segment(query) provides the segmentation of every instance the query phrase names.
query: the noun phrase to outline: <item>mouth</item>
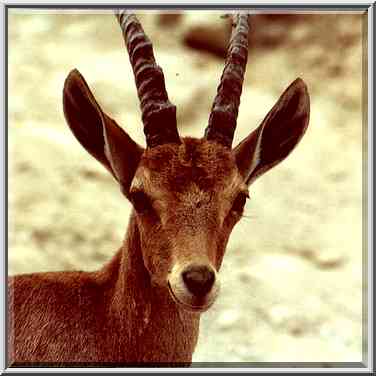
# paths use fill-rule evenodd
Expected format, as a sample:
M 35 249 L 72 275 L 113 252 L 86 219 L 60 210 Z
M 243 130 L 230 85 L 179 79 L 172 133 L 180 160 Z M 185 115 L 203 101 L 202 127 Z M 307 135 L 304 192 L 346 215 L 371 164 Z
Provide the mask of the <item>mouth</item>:
M 168 282 L 168 287 L 170 294 L 175 302 L 177 304 L 183 307 L 185 310 L 198 313 L 203 312 L 209 309 L 213 304 L 215 300 L 214 298 L 212 301 L 206 302 L 208 301 L 204 301 L 203 304 L 199 304 L 193 305 L 195 304 L 189 304 L 185 302 L 184 302 L 176 296 L 170 284 L 170 282 Z

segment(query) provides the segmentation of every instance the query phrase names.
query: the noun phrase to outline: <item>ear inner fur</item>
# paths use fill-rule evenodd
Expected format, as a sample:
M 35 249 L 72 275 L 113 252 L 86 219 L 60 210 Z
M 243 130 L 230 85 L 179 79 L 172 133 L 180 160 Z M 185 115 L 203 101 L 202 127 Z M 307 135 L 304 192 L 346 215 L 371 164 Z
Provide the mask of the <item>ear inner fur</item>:
M 127 193 L 143 152 L 143 148 L 141 147 L 130 138 L 129 135 L 120 128 L 113 119 L 104 114 L 103 119 L 104 117 L 103 125 L 105 144 L 105 153 L 108 157 L 113 171 L 122 188 Z
M 113 171 L 107 158 L 104 152 L 104 142 L 102 120 L 102 111 L 89 88 L 84 78 L 76 68 L 70 72 L 65 81 L 63 92 L 63 106 L 65 119 L 72 132 L 80 143 L 92 156 L 98 160 L 113 174 Z
M 72 70 L 65 81 L 63 96 L 64 113 L 68 124 L 73 133 L 84 148 L 93 156 L 104 165 L 119 182 L 123 190 L 127 190 L 132 179 L 140 158 L 143 152 L 143 148 L 136 143 L 117 125 L 115 121 L 102 111 L 85 80 L 78 70 Z

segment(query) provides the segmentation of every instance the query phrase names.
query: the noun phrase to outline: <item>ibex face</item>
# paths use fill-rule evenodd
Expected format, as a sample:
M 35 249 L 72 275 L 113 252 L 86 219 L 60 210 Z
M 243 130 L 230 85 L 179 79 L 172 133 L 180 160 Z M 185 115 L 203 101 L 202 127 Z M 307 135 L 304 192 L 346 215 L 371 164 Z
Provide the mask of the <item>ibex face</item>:
M 145 151 L 130 187 L 129 197 L 136 209 L 142 244 L 144 262 L 154 281 L 162 285 L 168 283 L 174 298 L 185 307 L 205 309 L 214 301 L 219 285 L 216 273 L 220 266 L 229 234 L 234 225 L 240 219 L 247 194 L 247 187 L 238 171 L 234 156 L 229 149 L 215 142 L 186 138 L 179 144 L 165 144 Z
M 157 285 L 168 288 L 174 300 L 186 310 L 203 311 L 213 303 L 219 288 L 217 273 L 220 267 L 228 239 L 232 229 L 241 216 L 248 193 L 248 186 L 257 178 L 285 158 L 301 139 L 308 125 L 309 115 L 309 98 L 306 86 L 301 79 L 297 79 L 288 87 L 260 125 L 235 148 L 231 148 L 236 122 L 248 52 L 248 14 L 234 15 L 233 30 L 225 66 L 214 102 L 205 135 L 202 139 L 180 138 L 177 130 L 175 106 L 170 103 L 166 92 L 162 70 L 155 63 L 152 47 L 135 15 L 118 12 L 117 17 L 123 32 L 135 76 L 136 86 L 140 100 L 147 146 L 146 150 L 134 142 L 99 106 L 84 79 L 77 70 L 73 70 L 66 79 L 63 96 L 65 117 L 73 133 L 83 146 L 110 171 L 119 184 L 124 194 L 133 204 L 141 243 L 142 259 L 152 281 Z

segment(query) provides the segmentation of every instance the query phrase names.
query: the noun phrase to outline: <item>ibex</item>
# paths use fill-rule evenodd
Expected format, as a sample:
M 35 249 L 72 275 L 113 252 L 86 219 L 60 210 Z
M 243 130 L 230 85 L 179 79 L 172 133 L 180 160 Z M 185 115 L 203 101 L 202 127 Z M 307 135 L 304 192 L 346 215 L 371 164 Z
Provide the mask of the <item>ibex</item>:
M 55 272 L 20 275 L 10 278 L 9 295 L 9 361 L 18 363 L 90 364 L 137 365 L 190 365 L 198 337 L 200 315 L 213 304 L 219 292 L 219 271 L 231 231 L 240 219 L 248 196 L 248 187 L 260 176 L 285 158 L 302 138 L 309 121 L 309 96 L 305 83 L 299 77 L 287 88 L 259 126 L 233 149 L 232 145 L 248 54 L 249 15 L 241 13 L 232 15 L 232 32 L 224 69 L 203 138 L 179 137 L 177 126 L 176 107 L 169 101 L 161 68 L 156 64 L 152 46 L 136 16 L 125 11 L 116 11 L 116 17 L 121 27 L 132 66 L 141 109 L 147 148 L 140 147 L 100 106 L 78 70 L 72 70 L 66 79 L 63 91 L 63 107 L 66 120 L 71 130 L 82 146 L 110 172 L 133 207 L 124 243 L 114 257 L 98 271 Z

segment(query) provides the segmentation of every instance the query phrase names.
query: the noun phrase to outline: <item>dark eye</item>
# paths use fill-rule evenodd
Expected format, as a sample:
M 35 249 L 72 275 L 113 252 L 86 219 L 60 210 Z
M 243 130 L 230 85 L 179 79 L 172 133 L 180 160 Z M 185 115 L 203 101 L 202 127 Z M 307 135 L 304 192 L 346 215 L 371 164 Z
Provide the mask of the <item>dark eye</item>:
M 238 194 L 238 195 L 234 201 L 233 204 L 231 211 L 238 213 L 242 213 L 243 210 L 247 199 L 249 197 L 247 193 L 242 192 Z
M 140 191 L 135 191 L 130 194 L 130 200 L 132 203 L 136 211 L 141 214 L 149 212 L 153 210 L 152 205 L 150 199 L 144 192 Z

